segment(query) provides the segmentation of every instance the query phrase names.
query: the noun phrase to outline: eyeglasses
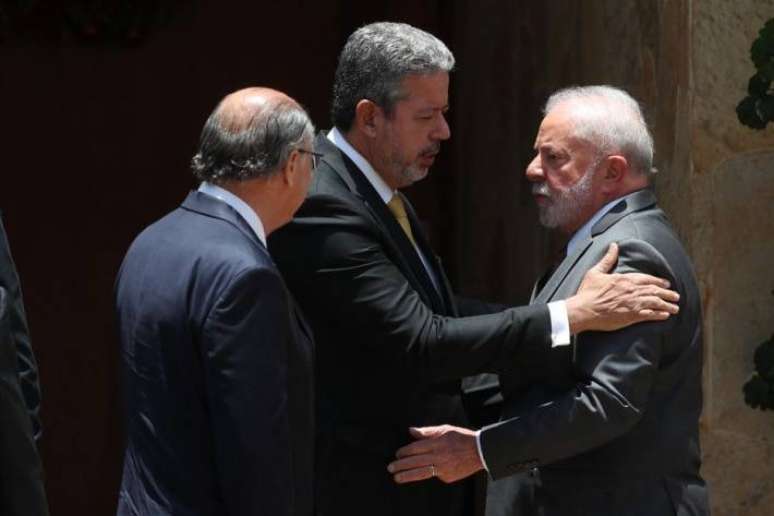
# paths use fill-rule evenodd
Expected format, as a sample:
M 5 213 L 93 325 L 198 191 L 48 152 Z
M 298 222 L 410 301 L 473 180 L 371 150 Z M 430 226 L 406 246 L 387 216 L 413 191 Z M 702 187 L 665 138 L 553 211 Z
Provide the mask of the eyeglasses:
M 316 169 L 317 168 L 318 160 L 322 158 L 323 154 L 308 150 L 302 149 L 296 149 L 299 153 L 306 154 L 310 155 L 312 159 L 312 169 Z

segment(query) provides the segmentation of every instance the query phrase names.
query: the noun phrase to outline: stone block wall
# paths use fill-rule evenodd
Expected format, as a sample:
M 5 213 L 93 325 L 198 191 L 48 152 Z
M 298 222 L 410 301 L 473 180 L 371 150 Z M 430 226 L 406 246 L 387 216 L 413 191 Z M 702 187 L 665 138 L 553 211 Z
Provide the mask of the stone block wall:
M 747 81 L 754 71 L 749 55 L 749 47 L 765 21 L 774 16 L 773 0 L 693 0 L 691 8 L 691 113 L 689 130 L 691 166 L 689 180 L 695 190 L 692 211 L 680 215 L 689 220 L 691 250 L 702 282 L 706 332 L 705 403 L 703 423 L 704 473 L 711 486 L 714 513 L 721 516 L 762 516 L 772 514 L 774 505 L 774 413 L 756 411 L 744 405 L 741 387 L 753 369 L 752 359 L 755 346 L 774 332 L 774 138 L 774 127 L 756 132 L 738 123 L 734 109 L 745 93 Z M 677 202 L 672 210 L 680 213 Z

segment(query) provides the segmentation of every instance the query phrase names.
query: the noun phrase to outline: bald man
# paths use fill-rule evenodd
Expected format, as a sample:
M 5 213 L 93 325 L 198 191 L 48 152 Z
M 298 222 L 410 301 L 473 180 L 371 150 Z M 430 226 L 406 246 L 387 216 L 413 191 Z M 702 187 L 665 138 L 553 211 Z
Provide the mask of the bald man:
M 266 248 L 266 236 L 290 220 L 304 198 L 316 160 L 312 147 L 313 127 L 303 108 L 281 92 L 252 87 L 226 96 L 211 115 L 202 130 L 199 149 L 192 161 L 193 172 L 202 184 L 176 209 L 144 230 L 131 245 L 119 272 L 116 289 L 128 441 L 117 513 L 121 515 L 283 516 L 312 514 L 313 381 L 311 336 Z

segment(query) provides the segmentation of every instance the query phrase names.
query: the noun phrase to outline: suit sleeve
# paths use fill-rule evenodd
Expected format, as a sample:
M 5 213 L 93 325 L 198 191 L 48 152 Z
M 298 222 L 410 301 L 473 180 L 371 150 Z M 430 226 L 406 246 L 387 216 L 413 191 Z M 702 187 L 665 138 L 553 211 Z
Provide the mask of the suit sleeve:
M 338 329 L 380 368 L 390 368 L 417 381 L 432 382 L 499 370 L 500 366 L 517 367 L 538 367 L 550 352 L 550 322 L 546 305 L 515 308 L 494 314 L 460 318 L 446 317 L 433 313 L 410 284 L 384 246 L 381 232 L 367 213 L 360 212 L 336 197 L 317 195 L 309 198 L 290 225 L 275 234 L 270 247 L 286 278 L 306 312 L 317 324 Z
M 5 289 L 0 286 L 0 458 L 0 513 L 9 515 L 44 516 L 48 514 L 43 482 L 42 467 L 33 435 L 28 413 L 20 388 L 17 370 L 17 358 L 9 326 L 9 298 Z
M 2 222 L 0 220 L 0 285 L 7 290 L 9 300 L 8 309 L 8 321 L 10 337 L 14 344 L 16 351 L 16 360 L 20 386 L 32 427 L 34 437 L 38 442 L 42 434 L 42 430 L 39 413 L 41 396 L 37 369 L 37 363 L 31 346 L 20 284 Z
M 208 400 L 213 428 L 217 473 L 228 514 L 235 516 L 261 514 L 292 515 L 294 502 L 288 407 L 288 364 L 287 347 L 290 336 L 290 319 L 285 288 L 276 272 L 266 269 L 252 269 L 235 277 L 212 309 L 204 325 L 202 335 L 202 349 Z
M 496 479 L 528 469 L 567 458 L 602 445 L 625 433 L 639 421 L 647 405 L 656 372 L 662 357 L 663 340 L 680 316 L 675 316 L 666 321 L 642 323 L 614 332 L 587 332 L 578 337 L 575 371 L 577 381 L 571 389 L 549 402 L 530 409 L 517 416 L 486 427 L 481 432 L 481 448 L 491 476 Z M 619 243 L 620 251 L 617 272 L 642 272 L 665 278 L 679 288 L 680 283 L 662 256 L 649 244 L 642 241 L 630 240 Z
M 455 299 L 459 312 L 461 316 L 469 316 L 490 314 L 503 311 L 509 308 L 509 306 L 496 303 L 487 302 L 482 300 L 455 295 Z

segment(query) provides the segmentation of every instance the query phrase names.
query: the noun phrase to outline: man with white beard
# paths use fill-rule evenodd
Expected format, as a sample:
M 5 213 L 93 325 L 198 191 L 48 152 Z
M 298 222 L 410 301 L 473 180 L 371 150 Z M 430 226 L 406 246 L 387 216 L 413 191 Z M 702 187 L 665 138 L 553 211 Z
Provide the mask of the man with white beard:
M 668 279 L 681 296 L 681 312 L 669 321 L 643 323 L 610 333 L 582 332 L 576 338 L 576 353 L 571 362 L 555 361 L 531 374 L 499 376 L 505 401 L 501 421 L 477 431 L 447 425 L 414 429 L 413 435 L 421 439 L 398 450 L 398 459 L 388 467 L 399 484 L 427 479 L 427 464 L 444 482 L 453 482 L 486 468 L 491 479 L 487 500 L 487 516 L 596 516 L 709 515 L 707 488 L 701 476 L 698 424 L 702 401 L 701 388 L 702 354 L 700 297 L 691 262 L 649 187 L 652 174 L 653 142 L 636 101 L 623 91 L 606 85 L 564 89 L 549 98 L 535 144 L 536 155 L 525 171 L 539 208 L 541 223 L 570 237 L 565 258 L 530 302 L 544 303 L 570 295 L 580 287 L 583 275 L 614 241 L 621 247 L 616 272 L 644 272 Z M 534 382 L 537 373 L 550 381 Z
M 586 170 L 576 184 L 570 187 L 565 191 L 552 191 L 545 181 L 533 183 L 532 194 L 537 198 L 550 199 L 551 203 L 546 205 L 539 204 L 539 221 L 545 228 L 554 229 L 566 223 L 573 218 L 578 210 L 591 202 L 592 197 L 591 190 L 593 171 L 600 163 L 595 162 Z

